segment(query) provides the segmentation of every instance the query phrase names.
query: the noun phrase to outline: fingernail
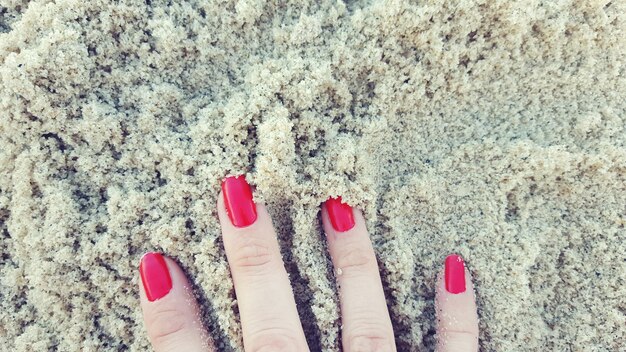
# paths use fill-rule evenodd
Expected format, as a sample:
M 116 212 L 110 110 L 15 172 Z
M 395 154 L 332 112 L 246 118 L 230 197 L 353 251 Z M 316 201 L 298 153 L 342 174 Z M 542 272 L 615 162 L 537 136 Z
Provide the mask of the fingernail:
M 222 189 L 227 213 L 233 225 L 237 227 L 245 227 L 254 223 L 257 218 L 256 206 L 253 200 L 251 188 L 242 174 L 241 176 L 229 177 L 222 181 Z
M 332 225 L 335 230 L 339 232 L 344 232 L 349 230 L 354 227 L 355 223 L 352 208 L 347 204 L 342 202 L 341 196 L 336 198 L 329 198 L 325 203 L 328 214 Z
M 447 291 L 453 294 L 457 294 L 465 292 L 466 288 L 465 278 L 464 261 L 459 255 L 453 254 L 447 257 L 445 261 L 445 285 Z
M 165 260 L 161 254 L 152 252 L 148 252 L 141 259 L 139 268 L 143 285 L 147 298 L 151 302 L 162 298 L 168 294 L 172 288 L 172 282 Z

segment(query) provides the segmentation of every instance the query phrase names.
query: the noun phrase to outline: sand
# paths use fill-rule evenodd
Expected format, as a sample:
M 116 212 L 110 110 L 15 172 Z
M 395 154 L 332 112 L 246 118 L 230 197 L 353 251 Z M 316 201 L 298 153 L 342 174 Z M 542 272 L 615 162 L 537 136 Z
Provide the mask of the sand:
M 140 351 L 149 348 L 138 303 L 138 260 L 145 251 L 162 251 L 177 259 L 192 279 L 206 322 L 222 351 L 241 350 L 242 342 L 234 293 L 220 236 L 215 205 L 222 177 L 243 173 L 256 188 L 255 197 L 267 203 L 273 216 L 311 350 L 334 351 L 340 349 L 340 325 L 336 285 L 321 230 L 319 204 L 335 194 L 365 211 L 380 266 L 399 351 L 434 350 L 434 280 L 445 256 L 454 251 L 464 256 L 475 280 L 483 351 L 620 351 L 626 344 L 626 158 L 625 1 L 470 1 L 445 3 L 432 1 L 254 1 L 50 1 L 0 0 L 0 347 L 4 351 Z

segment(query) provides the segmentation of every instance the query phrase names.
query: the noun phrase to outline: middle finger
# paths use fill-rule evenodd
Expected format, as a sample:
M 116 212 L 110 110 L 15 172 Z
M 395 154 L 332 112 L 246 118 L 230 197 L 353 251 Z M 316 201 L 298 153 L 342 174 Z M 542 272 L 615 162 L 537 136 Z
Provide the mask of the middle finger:
M 322 206 L 322 217 L 324 229 L 328 240 L 328 247 L 338 280 L 342 320 L 342 340 L 344 351 L 395 351 L 394 336 L 375 255 L 365 224 L 362 212 L 342 202 L 341 198 L 335 199 L 331 198 Z
M 293 292 L 284 265 L 271 219 L 264 205 L 253 203 L 250 187 L 243 176 L 226 178 L 222 185 L 222 192 L 218 198 L 218 213 L 222 229 L 223 241 L 235 288 L 243 332 L 244 346 L 247 351 L 309 351 L 296 308 Z

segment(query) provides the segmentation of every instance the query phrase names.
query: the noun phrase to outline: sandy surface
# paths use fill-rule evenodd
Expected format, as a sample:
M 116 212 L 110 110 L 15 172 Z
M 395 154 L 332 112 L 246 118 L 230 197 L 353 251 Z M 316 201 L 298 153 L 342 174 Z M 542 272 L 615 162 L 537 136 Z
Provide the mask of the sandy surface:
M 209 328 L 224 351 L 241 349 L 241 332 L 214 206 L 222 177 L 244 172 L 274 217 L 312 351 L 339 349 L 340 326 L 336 288 L 320 225 L 319 203 L 337 193 L 365 211 L 379 261 L 400 351 L 432 350 L 434 345 L 434 278 L 446 254 L 456 251 L 465 257 L 476 282 L 483 351 L 619 351 L 626 343 L 626 154 L 625 3 L 621 1 L 468 1 L 464 2 L 340 1 L 224 1 L 217 5 L 202 1 L 54 1 L 0 0 L 0 345 L 15 351 L 140 351 L 149 346 L 140 318 L 137 287 L 139 258 L 146 251 L 163 251 L 176 258 L 191 276 Z

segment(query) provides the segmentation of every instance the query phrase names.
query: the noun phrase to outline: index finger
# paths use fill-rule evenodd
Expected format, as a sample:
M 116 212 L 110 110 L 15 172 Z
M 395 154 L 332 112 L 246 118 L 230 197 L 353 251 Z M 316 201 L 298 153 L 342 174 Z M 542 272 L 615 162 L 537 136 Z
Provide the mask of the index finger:
M 139 283 L 140 287 L 140 302 L 146 328 L 150 342 L 156 352 L 164 352 L 183 351 L 198 352 L 202 351 L 209 352 L 215 351 L 212 340 L 203 326 L 200 317 L 198 306 L 188 281 L 181 269 L 173 260 L 158 253 L 150 252 L 141 257 L 140 266 L 141 279 Z

